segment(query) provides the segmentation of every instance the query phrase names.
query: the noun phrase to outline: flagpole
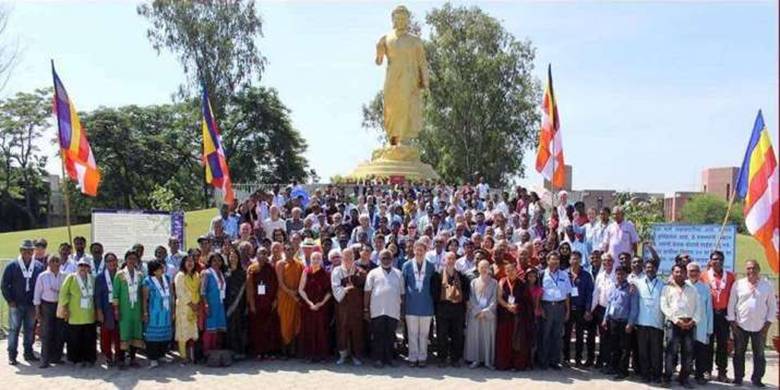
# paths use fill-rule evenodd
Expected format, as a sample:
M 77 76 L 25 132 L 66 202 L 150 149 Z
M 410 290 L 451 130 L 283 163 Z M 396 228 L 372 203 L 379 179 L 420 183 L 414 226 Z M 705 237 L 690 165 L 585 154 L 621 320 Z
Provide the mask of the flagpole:
M 714 250 L 719 250 L 722 237 L 733 205 L 736 197 L 736 188 L 731 191 L 728 205 L 721 227 L 715 243 Z
M 62 145 L 60 136 L 58 133 L 58 143 L 60 147 L 61 166 L 62 174 L 62 183 L 61 188 L 63 195 L 67 229 L 68 233 L 68 242 L 72 244 L 72 233 L 70 217 L 70 208 L 69 195 L 67 187 L 67 179 L 65 165 L 65 159 L 64 150 L 62 149 Z M 61 128 L 60 119 L 57 107 L 57 89 L 56 74 L 53 59 L 50 59 L 54 88 L 54 97 L 53 102 L 58 124 L 58 129 Z
M 64 204 L 67 230 L 68 234 L 68 242 L 72 244 L 72 234 L 70 217 L 69 192 L 67 186 L 67 182 L 65 168 L 64 155 L 62 149 L 60 149 L 61 164 L 62 172 L 62 189 L 64 200 Z

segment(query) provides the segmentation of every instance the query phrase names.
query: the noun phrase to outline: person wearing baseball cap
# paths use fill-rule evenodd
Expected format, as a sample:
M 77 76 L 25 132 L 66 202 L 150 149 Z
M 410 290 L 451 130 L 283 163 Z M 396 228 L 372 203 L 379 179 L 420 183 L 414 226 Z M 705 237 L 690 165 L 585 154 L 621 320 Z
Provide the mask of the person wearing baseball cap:
M 19 247 L 20 254 L 15 261 L 8 264 L 3 272 L 1 288 L 3 297 L 8 304 L 10 317 L 9 323 L 10 327 L 8 337 L 8 361 L 10 365 L 17 365 L 18 343 L 18 337 L 21 330 L 24 334 L 23 348 L 25 361 L 38 361 L 33 352 L 35 316 L 35 309 L 33 304 L 34 286 L 39 274 L 43 272 L 43 265 L 33 259 L 34 244 L 32 240 L 27 239 L 22 241 Z

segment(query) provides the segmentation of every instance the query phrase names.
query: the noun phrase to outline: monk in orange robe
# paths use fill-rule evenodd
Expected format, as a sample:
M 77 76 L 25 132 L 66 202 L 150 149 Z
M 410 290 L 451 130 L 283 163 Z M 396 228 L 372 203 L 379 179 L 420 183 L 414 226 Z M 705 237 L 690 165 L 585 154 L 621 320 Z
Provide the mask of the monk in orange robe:
M 279 317 L 282 348 L 282 358 L 294 357 L 295 351 L 295 340 L 300 331 L 301 323 L 300 298 L 298 294 L 298 289 L 303 271 L 304 267 L 302 263 L 294 257 L 295 252 L 293 248 L 290 244 L 285 244 L 285 255 L 282 260 L 277 262 L 275 266 L 277 277 L 279 281 L 279 288 L 277 309 Z

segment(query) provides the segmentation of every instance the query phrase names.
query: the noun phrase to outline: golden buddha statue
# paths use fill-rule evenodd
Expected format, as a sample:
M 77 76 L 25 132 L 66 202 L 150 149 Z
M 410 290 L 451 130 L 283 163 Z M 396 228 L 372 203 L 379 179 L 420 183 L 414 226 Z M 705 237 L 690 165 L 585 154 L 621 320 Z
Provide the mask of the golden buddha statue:
M 415 181 L 436 179 L 440 178 L 430 165 L 421 162 L 416 148 L 408 142 L 417 137 L 423 127 L 423 93 L 428 87 L 429 80 L 427 64 L 422 40 L 409 32 L 410 13 L 406 7 L 398 6 L 392 12 L 393 30 L 381 37 L 376 46 L 375 64 L 381 65 L 387 56 L 387 63 L 383 93 L 383 118 L 384 128 L 387 135 L 388 145 L 373 152 L 371 161 L 359 165 L 347 178 L 355 180 L 370 178 L 389 178 L 398 177 Z

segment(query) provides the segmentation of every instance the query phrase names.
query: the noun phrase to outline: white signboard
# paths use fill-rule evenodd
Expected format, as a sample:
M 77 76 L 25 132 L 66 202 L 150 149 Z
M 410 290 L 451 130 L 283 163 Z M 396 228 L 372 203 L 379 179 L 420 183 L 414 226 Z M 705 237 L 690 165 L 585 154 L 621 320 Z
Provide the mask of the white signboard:
M 706 266 L 711 252 L 715 247 L 717 237 L 721 229 L 721 225 L 671 224 L 654 224 L 652 228 L 653 244 L 661 260 L 659 271 L 666 274 L 670 272 L 676 256 L 682 254 L 687 254 L 702 266 Z M 735 261 L 736 231 L 736 225 L 727 225 L 724 230 L 720 241 L 719 248 L 724 254 L 724 269 L 733 270 Z
M 94 209 L 92 213 L 92 242 L 99 242 L 103 245 L 105 253 L 114 252 L 121 260 L 125 254 L 134 244 L 141 243 L 144 247 L 143 260 L 153 259 L 154 249 L 161 244 L 167 248 L 168 241 L 172 234 L 183 238 L 183 213 L 173 213 L 155 211 L 133 210 L 116 210 Z M 178 221 L 180 214 L 182 221 Z

